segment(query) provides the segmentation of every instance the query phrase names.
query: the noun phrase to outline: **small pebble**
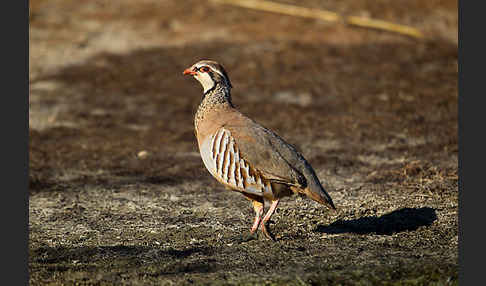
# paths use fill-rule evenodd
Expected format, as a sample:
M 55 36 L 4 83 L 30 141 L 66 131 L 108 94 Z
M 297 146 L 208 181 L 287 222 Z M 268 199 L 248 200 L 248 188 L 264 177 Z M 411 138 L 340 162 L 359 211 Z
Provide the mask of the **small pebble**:
M 140 151 L 137 155 L 137 157 L 142 159 L 146 158 L 149 154 L 148 151 L 144 150 Z

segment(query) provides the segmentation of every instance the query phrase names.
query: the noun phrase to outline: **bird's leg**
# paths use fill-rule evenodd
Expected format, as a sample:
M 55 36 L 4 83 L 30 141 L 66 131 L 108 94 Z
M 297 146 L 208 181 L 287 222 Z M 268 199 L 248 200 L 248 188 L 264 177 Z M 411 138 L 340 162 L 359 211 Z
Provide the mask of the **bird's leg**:
M 273 200 L 269 209 L 263 219 L 261 223 L 261 230 L 266 237 L 270 239 L 274 240 L 274 239 L 268 231 L 266 225 L 267 223 L 270 219 L 278 205 L 279 201 L 279 199 L 275 200 Z
M 256 230 L 257 231 L 262 219 L 264 208 L 264 201 L 262 197 L 250 194 L 244 193 L 243 193 L 247 199 L 251 201 L 253 207 L 255 212 L 255 217 L 254 222 L 249 234 L 245 235 L 242 235 L 240 242 L 244 242 L 255 239 L 257 238 Z
M 255 212 L 255 217 L 253 225 L 250 231 L 251 234 L 254 234 L 258 227 L 262 219 L 264 208 L 264 204 L 262 199 L 262 201 L 252 200 L 252 204 Z

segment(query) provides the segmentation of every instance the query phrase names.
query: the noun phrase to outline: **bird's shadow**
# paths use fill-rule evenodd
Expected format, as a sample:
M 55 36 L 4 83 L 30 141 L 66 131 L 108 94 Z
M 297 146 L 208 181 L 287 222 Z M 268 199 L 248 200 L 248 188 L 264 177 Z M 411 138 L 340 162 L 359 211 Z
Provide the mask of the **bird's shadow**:
M 429 207 L 423 207 L 421 208 L 404 208 L 396 210 L 378 217 L 376 216 L 370 216 L 349 220 L 339 220 L 329 225 L 318 225 L 315 231 L 330 234 L 352 233 L 359 234 L 367 234 L 374 233 L 382 235 L 389 235 L 400 232 L 407 231 L 412 231 L 417 229 L 422 226 L 430 226 L 437 218 L 435 210 Z

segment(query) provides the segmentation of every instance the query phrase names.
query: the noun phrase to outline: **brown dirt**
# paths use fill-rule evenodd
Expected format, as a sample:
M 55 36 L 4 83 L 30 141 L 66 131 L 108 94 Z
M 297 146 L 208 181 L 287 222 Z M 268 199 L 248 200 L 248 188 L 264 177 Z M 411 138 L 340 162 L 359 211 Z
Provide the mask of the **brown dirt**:
M 177 285 L 181 284 L 342 285 L 432 285 L 457 284 L 458 265 L 457 8 L 457 1 L 280 1 L 308 7 L 328 9 L 347 15 L 361 15 L 411 25 L 424 31 L 426 39 L 417 40 L 390 33 L 237 8 L 208 1 L 96 1 L 30 0 L 30 125 L 29 272 L 31 285 Z M 242 195 L 225 190 L 206 172 L 198 153 L 193 127 L 193 116 L 202 94 L 198 82 L 182 76 L 182 70 L 202 58 L 212 58 L 224 64 L 232 80 L 234 103 L 246 114 L 275 131 L 303 152 L 341 211 L 335 214 L 307 199 L 293 197 L 284 200 L 269 224 L 278 241 L 274 243 L 261 238 L 243 243 L 237 239 L 250 228 L 254 210 Z

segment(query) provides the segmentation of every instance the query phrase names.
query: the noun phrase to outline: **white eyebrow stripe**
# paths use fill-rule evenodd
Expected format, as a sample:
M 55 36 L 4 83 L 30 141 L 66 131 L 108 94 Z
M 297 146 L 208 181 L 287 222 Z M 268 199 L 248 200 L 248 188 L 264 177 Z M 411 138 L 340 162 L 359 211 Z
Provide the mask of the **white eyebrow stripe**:
M 198 64 L 195 66 L 197 69 L 201 69 L 200 68 L 205 66 L 209 67 L 212 71 L 218 73 L 221 77 L 226 78 L 222 72 L 218 69 L 215 67 L 209 64 Z

